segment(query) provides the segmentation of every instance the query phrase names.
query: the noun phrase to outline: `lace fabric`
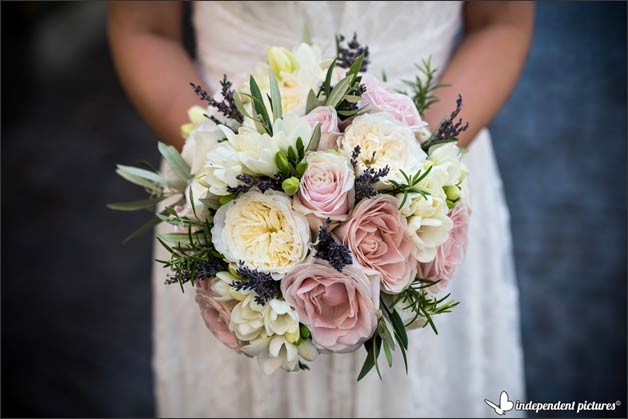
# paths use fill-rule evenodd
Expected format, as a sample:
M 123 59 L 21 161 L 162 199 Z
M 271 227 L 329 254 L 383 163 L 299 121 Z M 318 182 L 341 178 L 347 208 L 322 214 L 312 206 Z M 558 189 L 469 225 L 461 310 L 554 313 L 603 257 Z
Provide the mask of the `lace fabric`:
M 518 296 L 513 265 L 508 213 L 488 131 L 482 130 L 464 159 L 470 171 L 473 211 L 470 221 L 468 252 L 448 290 L 461 304 L 451 313 L 436 318 L 439 336 L 427 328 L 409 332 L 408 371 L 407 376 L 400 353 L 396 351 L 392 370 L 381 359 L 382 383 L 374 372 L 358 383 L 356 379 L 366 351 L 337 355 L 322 355 L 310 365 L 311 370 L 293 373 L 276 372 L 273 376 L 265 376 L 254 360 L 235 353 L 223 345 L 206 329 L 190 288 L 183 294 L 177 289 L 163 285 L 167 272 L 156 263 L 153 272 L 155 389 L 158 415 L 200 417 L 351 417 L 485 416 L 493 412 L 483 403 L 505 389 L 513 400 L 524 400 L 523 363 L 520 340 Z M 333 35 L 338 32 L 350 35 L 355 31 L 372 52 L 371 72 L 378 74 L 384 68 L 390 80 L 396 81 L 415 75 L 414 62 L 431 54 L 433 63 L 442 68 L 453 50 L 455 37 L 461 26 L 460 4 L 453 2 L 204 2 L 195 4 L 194 19 L 200 63 L 209 81 L 218 81 L 223 73 L 232 74 L 244 71 L 263 58 L 265 48 L 271 45 L 293 45 L 299 42 L 306 21 L 314 42 L 333 55 Z M 156 242 L 154 258 L 163 259 L 166 251 Z M 157 233 L 168 231 L 168 226 L 158 226 Z

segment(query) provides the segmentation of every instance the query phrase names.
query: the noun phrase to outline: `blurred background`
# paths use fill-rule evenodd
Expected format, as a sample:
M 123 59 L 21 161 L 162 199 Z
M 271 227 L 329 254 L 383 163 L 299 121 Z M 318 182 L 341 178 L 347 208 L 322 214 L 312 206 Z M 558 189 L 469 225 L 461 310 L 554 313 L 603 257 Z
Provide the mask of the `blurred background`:
M 142 157 L 157 164 L 156 139 L 128 102 L 114 74 L 105 35 L 106 3 L 1 3 L 2 104 L 2 263 L 1 304 L 2 416 L 150 416 L 154 414 L 151 362 L 151 268 L 152 239 L 148 234 L 121 247 L 121 239 L 146 219 L 147 214 L 114 212 L 105 208 L 106 202 L 136 199 L 141 191 L 114 175 L 115 163 L 133 163 Z M 535 35 L 529 59 L 518 87 L 491 127 L 510 209 L 520 296 L 528 400 L 623 402 L 615 412 L 586 412 L 586 416 L 626 416 L 626 154 L 626 3 L 551 3 L 538 3 Z M 188 28 L 188 45 L 193 49 Z

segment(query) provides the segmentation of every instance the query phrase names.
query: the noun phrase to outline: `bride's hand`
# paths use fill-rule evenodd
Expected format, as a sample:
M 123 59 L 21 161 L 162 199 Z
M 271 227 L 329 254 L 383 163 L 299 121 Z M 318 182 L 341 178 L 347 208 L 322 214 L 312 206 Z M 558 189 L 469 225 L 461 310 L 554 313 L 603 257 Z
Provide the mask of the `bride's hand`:
M 109 6 L 108 35 L 115 66 L 124 88 L 129 97 L 139 112 L 160 139 L 181 149 L 183 141 L 180 135 L 180 126 L 187 122 L 187 109 L 195 104 L 202 104 L 188 84 L 190 82 L 198 83 L 201 79 L 197 72 L 191 59 L 182 45 L 182 2 L 111 2 Z
M 425 114 L 430 126 L 437 126 L 443 117 L 448 117 L 460 92 L 463 98 L 463 109 L 459 116 L 469 121 L 469 129 L 460 135 L 460 145 L 466 147 L 483 127 L 488 125 L 510 95 L 524 65 L 533 32 L 534 10 L 534 2 L 465 2 L 463 11 L 465 32 L 462 40 L 442 74 L 440 81 L 453 86 L 437 90 L 440 101 L 433 105 Z

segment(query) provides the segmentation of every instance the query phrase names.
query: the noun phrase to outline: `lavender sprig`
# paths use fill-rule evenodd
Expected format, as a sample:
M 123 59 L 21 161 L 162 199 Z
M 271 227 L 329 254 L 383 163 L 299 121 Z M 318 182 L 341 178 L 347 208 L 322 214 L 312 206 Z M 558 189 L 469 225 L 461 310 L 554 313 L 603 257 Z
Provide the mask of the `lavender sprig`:
M 282 191 L 282 184 L 283 178 L 279 173 L 273 176 L 275 177 L 261 176 L 254 176 L 246 174 L 239 174 L 235 178 L 244 184 L 234 187 L 228 186 L 226 191 L 232 194 L 239 194 L 247 192 L 254 187 L 259 189 L 261 192 L 265 192 L 271 189 L 279 191 Z
M 464 125 L 461 117 L 458 121 L 455 121 L 461 111 L 463 104 L 462 96 L 459 94 L 456 103 L 456 109 L 451 114 L 449 118 L 442 121 L 437 129 L 426 143 L 423 144 L 423 148 L 426 149 L 433 145 L 437 142 L 441 142 L 456 138 L 462 132 L 468 129 L 469 125 L 468 120 Z
M 376 169 L 370 166 L 368 166 L 364 169 L 362 174 L 356 177 L 354 182 L 355 198 L 357 202 L 363 199 L 366 199 L 377 195 L 376 185 L 380 180 L 388 175 L 390 171 L 388 164 L 384 168 Z M 357 145 L 352 152 L 351 163 L 355 169 L 357 165 L 360 152 L 361 154 L 361 149 L 359 145 Z M 374 152 L 371 161 L 376 157 Z
M 330 224 L 331 220 L 327 218 L 327 224 L 320 227 L 319 231 L 318 242 L 314 247 L 316 250 L 314 257 L 325 260 L 334 268 L 341 273 L 344 266 L 352 264 L 353 262 L 350 250 L 345 246 L 336 242 L 328 229 L 327 225 Z
M 232 84 L 227 78 L 226 73 L 220 82 L 221 88 L 222 101 L 217 101 L 212 97 L 199 85 L 190 82 L 190 84 L 193 88 L 195 93 L 204 101 L 207 101 L 210 106 L 216 109 L 227 118 L 242 123 L 244 119 L 242 113 L 237 108 L 234 98 L 234 92 L 231 88 Z M 223 123 L 212 115 L 207 117 L 217 124 L 222 124 Z
M 369 50 L 368 46 L 360 44 L 357 40 L 357 35 L 355 32 L 352 39 L 348 42 L 346 47 L 342 45 L 345 38 L 342 34 L 336 35 L 337 65 L 342 68 L 350 68 L 354 61 L 362 54 L 364 54 L 364 58 L 360 70 L 362 72 L 366 72 L 367 68 L 370 63 L 369 56 Z
M 239 291 L 251 290 L 256 294 L 255 299 L 256 302 L 261 305 L 265 305 L 270 300 L 280 295 L 280 281 L 274 280 L 270 274 L 254 270 L 245 266 L 241 260 L 240 265 L 236 272 L 242 279 L 231 282 L 230 286 Z

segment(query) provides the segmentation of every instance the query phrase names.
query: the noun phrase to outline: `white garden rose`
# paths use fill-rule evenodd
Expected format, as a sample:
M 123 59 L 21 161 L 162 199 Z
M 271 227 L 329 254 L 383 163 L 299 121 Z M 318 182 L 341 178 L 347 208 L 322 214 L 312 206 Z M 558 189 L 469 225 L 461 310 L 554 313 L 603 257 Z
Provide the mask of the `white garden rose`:
M 405 182 L 401 173 L 402 169 L 407 175 L 412 175 L 422 168 L 426 156 L 411 129 L 394 119 L 387 113 L 363 114 L 354 119 L 353 123 L 348 127 L 339 142 L 341 151 L 350 158 L 356 146 L 360 146 L 361 152 L 358 158 L 357 167 L 359 175 L 369 166 L 377 170 L 386 166 L 390 168 L 389 174 L 378 183 L 379 187 L 390 185 L 390 179 L 399 182 Z
M 456 185 L 461 179 L 462 172 L 461 169 L 461 161 L 460 163 L 461 153 L 460 148 L 454 143 L 446 143 L 431 147 L 428 151 L 428 158 L 433 164 L 430 175 L 435 178 L 439 178 L 438 182 L 444 186 L 449 185 Z
M 214 226 L 212 230 L 212 239 L 216 250 L 222 254 L 228 262 L 236 263 L 243 262 L 246 266 L 260 271 L 267 272 L 278 278 L 302 261 L 307 256 L 310 237 L 310 230 L 305 216 L 291 210 L 291 200 L 286 194 L 275 191 L 260 192 L 250 191 L 219 208 L 214 217 Z

